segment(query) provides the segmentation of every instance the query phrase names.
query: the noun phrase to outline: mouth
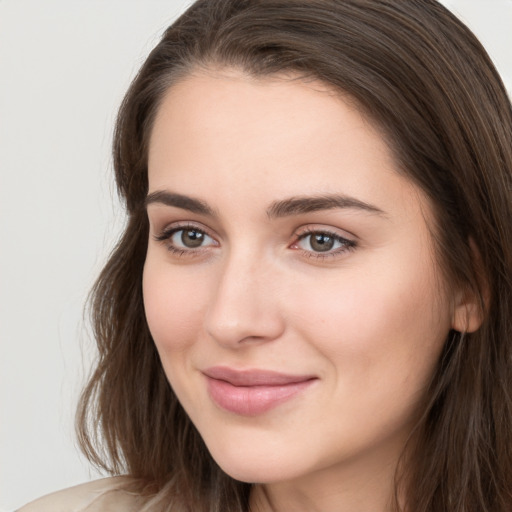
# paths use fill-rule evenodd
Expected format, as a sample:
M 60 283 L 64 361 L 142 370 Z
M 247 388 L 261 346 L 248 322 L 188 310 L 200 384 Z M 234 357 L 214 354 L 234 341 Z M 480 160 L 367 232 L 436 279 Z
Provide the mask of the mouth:
M 240 371 L 227 367 L 217 366 L 209 368 L 203 372 L 207 382 L 207 389 L 210 397 L 216 405 L 225 410 L 238 415 L 247 416 L 255 416 L 266 412 L 300 395 L 318 379 L 312 375 L 292 375 L 266 370 L 252 370 Z

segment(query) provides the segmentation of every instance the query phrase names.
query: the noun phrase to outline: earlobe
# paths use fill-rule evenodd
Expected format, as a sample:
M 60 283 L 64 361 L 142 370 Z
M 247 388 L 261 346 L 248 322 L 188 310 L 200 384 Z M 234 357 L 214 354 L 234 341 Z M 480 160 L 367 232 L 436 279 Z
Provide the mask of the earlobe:
M 484 311 L 476 292 L 471 291 L 464 294 L 465 295 L 456 306 L 452 318 L 452 329 L 459 332 L 470 333 L 477 331 L 480 327 L 484 318 Z
M 489 305 L 489 288 L 487 279 L 484 272 L 482 259 L 479 250 L 471 237 L 469 243 L 471 249 L 473 265 L 476 281 L 476 286 L 466 285 L 459 293 L 456 301 L 452 318 L 452 329 L 460 332 L 471 333 L 477 331 L 481 326 L 485 317 L 486 311 Z

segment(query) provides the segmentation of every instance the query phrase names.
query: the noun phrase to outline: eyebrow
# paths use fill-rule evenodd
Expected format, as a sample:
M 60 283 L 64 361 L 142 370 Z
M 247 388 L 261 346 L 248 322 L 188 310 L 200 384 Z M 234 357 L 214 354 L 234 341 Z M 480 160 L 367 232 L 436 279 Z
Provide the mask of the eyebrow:
M 338 209 L 359 209 L 374 214 L 385 216 L 385 212 L 379 208 L 375 206 L 352 197 L 344 195 L 321 195 L 319 196 L 299 196 L 273 202 L 267 210 L 267 214 L 270 219 L 279 218 L 325 210 Z M 188 196 L 167 191 L 156 191 L 151 193 L 146 197 L 145 204 L 146 207 L 151 204 L 158 203 L 187 210 L 191 212 L 207 216 L 216 217 L 215 211 L 204 201 Z
M 187 210 L 191 212 L 208 216 L 215 216 L 215 213 L 211 207 L 206 203 L 198 199 L 183 195 L 166 191 L 156 191 L 151 193 L 146 197 L 145 202 L 146 207 L 151 204 L 158 203 Z
M 385 212 L 379 208 L 375 206 L 352 197 L 343 195 L 323 195 L 317 196 L 294 197 L 287 199 L 274 202 L 267 211 L 268 218 L 276 218 L 333 209 L 359 209 L 371 213 L 385 216 Z

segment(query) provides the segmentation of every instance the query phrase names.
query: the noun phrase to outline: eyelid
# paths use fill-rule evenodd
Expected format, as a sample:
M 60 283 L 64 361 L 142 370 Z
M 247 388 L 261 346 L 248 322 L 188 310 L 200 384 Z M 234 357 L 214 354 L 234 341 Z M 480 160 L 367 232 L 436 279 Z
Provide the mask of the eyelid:
M 294 241 L 289 247 L 295 250 L 302 251 L 308 258 L 312 258 L 320 260 L 324 260 L 330 258 L 334 258 L 342 256 L 346 252 L 354 250 L 358 245 L 357 237 L 349 232 L 328 226 L 322 225 L 307 225 L 296 230 Z M 328 250 L 324 252 L 304 249 L 299 246 L 300 242 L 307 237 L 316 234 L 323 234 L 329 236 L 342 245 L 336 249 Z
M 321 233 L 325 233 L 337 237 L 356 243 L 358 239 L 356 235 L 347 230 L 323 224 L 309 224 L 298 227 L 295 231 L 294 236 L 298 238 L 305 236 L 309 234 Z
M 189 221 L 177 221 L 167 225 L 163 228 L 157 231 L 153 236 L 155 241 L 162 244 L 174 257 L 183 258 L 192 258 L 205 256 L 212 247 L 217 247 L 220 245 L 215 236 L 211 233 L 209 229 L 200 223 Z M 203 246 L 203 245 L 194 248 L 177 245 L 171 241 L 175 234 L 181 231 L 186 231 L 187 229 L 201 232 L 214 242 Z
M 198 222 L 190 221 L 176 221 L 166 225 L 160 229 L 155 229 L 156 232 L 153 236 L 156 241 L 161 241 L 165 240 L 170 237 L 174 233 L 180 230 L 193 229 L 197 230 L 204 233 L 216 241 L 216 236 L 212 233 L 210 229 Z

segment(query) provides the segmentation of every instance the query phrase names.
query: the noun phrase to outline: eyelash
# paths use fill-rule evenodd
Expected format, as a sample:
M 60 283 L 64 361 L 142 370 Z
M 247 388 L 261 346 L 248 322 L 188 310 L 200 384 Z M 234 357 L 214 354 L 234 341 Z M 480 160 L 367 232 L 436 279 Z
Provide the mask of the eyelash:
M 302 241 L 314 235 L 322 235 L 331 238 L 336 243 L 338 243 L 342 246 L 334 250 L 330 250 L 323 252 L 302 250 L 308 258 L 314 258 L 320 260 L 337 257 L 346 252 L 354 250 L 357 246 L 357 243 L 353 240 L 348 239 L 341 236 L 337 233 L 324 229 L 312 228 L 308 228 L 297 236 L 297 240 L 290 246 L 297 250 L 301 250 L 298 244 Z
M 172 243 L 172 237 L 178 233 L 181 232 L 193 231 L 214 240 L 216 240 L 206 232 L 207 231 L 192 224 L 185 224 L 181 225 L 174 225 L 171 227 L 165 229 L 159 234 L 154 237 L 157 242 L 162 242 L 170 252 L 179 257 L 192 257 L 200 255 L 204 251 L 204 247 L 200 246 L 196 248 L 182 248 L 178 247 Z
M 355 241 L 345 238 L 334 232 L 324 229 L 319 229 L 310 228 L 297 235 L 295 240 L 289 247 L 295 250 L 300 250 L 307 257 L 322 260 L 339 256 L 346 252 L 354 250 L 358 245 Z M 165 229 L 159 234 L 154 236 L 155 241 L 163 243 L 169 251 L 179 257 L 189 257 L 200 256 L 205 249 L 204 245 L 196 248 L 182 248 L 178 247 L 171 242 L 172 237 L 180 232 L 193 231 L 209 238 L 216 243 L 210 245 L 218 245 L 214 238 L 207 231 L 192 224 L 185 224 L 183 225 L 175 225 Z M 331 238 L 336 243 L 342 245 L 334 250 L 330 249 L 324 252 L 311 250 L 301 249 L 299 245 L 302 241 L 315 235 L 319 235 Z

